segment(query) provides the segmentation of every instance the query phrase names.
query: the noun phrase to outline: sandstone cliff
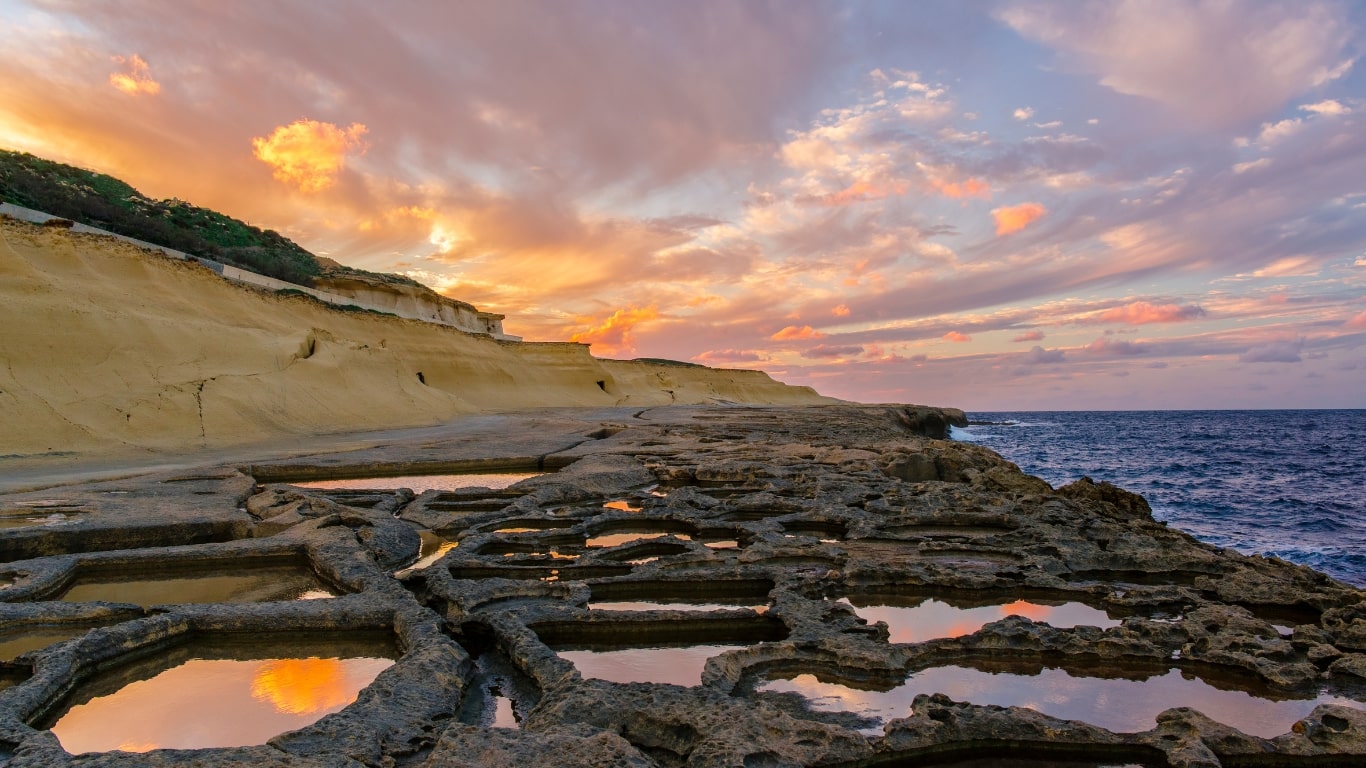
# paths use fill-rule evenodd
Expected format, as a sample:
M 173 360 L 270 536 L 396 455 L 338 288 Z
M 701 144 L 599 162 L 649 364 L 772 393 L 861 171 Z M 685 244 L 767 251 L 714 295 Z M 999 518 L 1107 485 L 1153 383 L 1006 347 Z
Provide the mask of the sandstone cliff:
M 108 238 L 3 220 L 0 229 L 0 455 L 11 458 L 65 452 L 100 454 L 241 444 L 291 436 L 433 424 L 468 413 L 550 406 L 646 405 L 727 401 L 788 404 L 830 402 L 808 388 L 782 385 L 760 372 L 598 360 L 582 344 L 505 342 L 436 325 L 364 312 L 340 312 L 301 296 L 275 294 L 230 283 L 197 264 L 172 260 Z

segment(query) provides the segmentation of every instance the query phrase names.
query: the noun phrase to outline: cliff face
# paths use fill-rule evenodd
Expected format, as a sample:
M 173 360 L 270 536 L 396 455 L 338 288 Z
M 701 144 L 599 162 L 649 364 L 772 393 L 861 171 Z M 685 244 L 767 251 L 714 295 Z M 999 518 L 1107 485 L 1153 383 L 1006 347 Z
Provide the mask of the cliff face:
M 784 386 L 759 372 L 670 367 L 596 360 L 582 344 L 511 344 L 441 326 L 361 312 L 339 312 L 305 297 L 278 295 L 226 282 L 198 264 L 171 260 L 111 239 L 0 220 L 0 455 L 17 457 L 58 452 L 110 454 L 143 449 L 163 450 L 249 443 L 278 437 L 433 424 L 467 413 L 549 406 L 649 405 L 725 401 L 760 403 L 829 403 L 810 388 Z
M 313 288 L 353 299 L 358 303 L 404 316 L 451 325 L 474 332 L 503 336 L 502 321 L 504 316 L 480 311 L 473 305 L 443 296 L 423 286 L 385 282 L 363 276 L 343 274 L 327 274 L 313 280 Z

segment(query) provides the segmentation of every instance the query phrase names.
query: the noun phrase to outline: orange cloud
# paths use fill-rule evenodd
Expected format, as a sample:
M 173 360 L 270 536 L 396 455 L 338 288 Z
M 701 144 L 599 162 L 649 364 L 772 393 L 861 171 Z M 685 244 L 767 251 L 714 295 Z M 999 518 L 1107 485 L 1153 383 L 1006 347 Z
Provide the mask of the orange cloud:
M 826 334 L 816 330 L 807 324 L 806 326 L 787 326 L 771 336 L 770 339 L 780 341 L 786 340 L 817 339 L 824 338 Z
M 267 137 L 252 138 L 255 157 L 273 167 L 275 179 L 285 183 L 296 185 L 301 191 L 309 193 L 321 191 L 333 185 L 339 172 L 344 168 L 347 155 L 354 152 L 364 153 L 362 138 L 368 129 L 363 124 L 355 123 L 344 129 L 329 123 L 303 119 L 278 127 Z
M 1047 214 L 1047 209 L 1040 203 L 1023 203 L 1019 205 L 999 208 L 991 210 L 995 221 L 997 237 L 1023 229 L 1034 221 Z
M 1012 342 L 1017 342 L 1038 341 L 1044 339 L 1045 336 L 1043 332 L 1038 330 L 1032 330 L 1012 338 Z
M 814 198 L 820 204 L 833 207 L 843 206 L 853 203 L 881 199 L 895 195 L 904 195 L 909 187 L 903 182 L 898 182 L 882 185 L 864 180 L 859 180 L 842 190 Z
M 658 318 L 658 310 L 653 306 L 642 308 L 627 308 L 618 310 L 596 325 L 570 336 L 570 341 L 594 345 L 599 347 L 593 351 L 600 355 L 634 354 L 635 350 L 634 330 L 638 325 Z
M 849 307 L 844 304 L 840 304 L 831 310 L 832 315 L 839 317 L 846 317 L 850 315 L 851 311 Z
M 138 55 L 134 53 L 131 57 L 113 56 L 112 60 L 120 64 L 128 64 L 129 73 L 111 73 L 109 77 L 109 83 L 115 88 L 125 93 L 133 95 L 141 94 L 156 95 L 161 89 L 161 84 L 151 77 L 147 62 Z
M 945 334 L 944 334 L 942 338 L 954 342 L 967 342 L 971 341 L 971 337 L 972 336 L 955 331 L 951 331 Z
M 973 178 L 969 178 L 962 182 L 951 182 L 947 183 L 935 182 L 936 189 L 946 197 L 957 199 L 971 198 L 990 199 L 992 193 L 989 182 Z
M 1154 305 L 1148 302 L 1134 302 L 1129 304 L 1113 308 L 1100 313 L 1096 319 L 1102 322 L 1113 322 L 1134 325 L 1188 321 L 1203 317 L 1206 313 L 1204 309 L 1196 305 L 1183 306 L 1175 304 Z

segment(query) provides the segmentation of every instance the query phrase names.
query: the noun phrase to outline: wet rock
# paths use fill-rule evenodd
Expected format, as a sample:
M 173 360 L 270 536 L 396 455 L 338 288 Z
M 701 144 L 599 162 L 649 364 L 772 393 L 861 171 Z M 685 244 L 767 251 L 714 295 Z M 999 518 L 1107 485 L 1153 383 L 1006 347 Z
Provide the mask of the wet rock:
M 515 730 L 484 728 L 456 724 L 445 731 L 432 754 L 422 765 L 426 768 L 475 768 L 485 766 L 544 766 L 552 768 L 653 768 L 656 764 L 616 733 L 581 724 L 557 726 L 532 734 Z
M 709 766 L 850 765 L 1025 757 L 1041 762 L 1191 766 L 1366 762 L 1361 710 L 1325 704 L 1274 740 L 1246 734 L 1176 700 L 1148 732 L 1120 733 L 1030 710 L 923 695 L 878 733 L 873 718 L 793 694 L 760 689 L 761 680 L 809 675 L 884 691 L 937 666 L 1036 675 L 1048 670 L 1145 681 L 1176 670 L 1260 695 L 1302 699 L 1324 688 L 1351 698 L 1366 690 L 1366 601 L 1360 591 L 1286 562 L 1220 550 L 1153 521 L 1142 497 L 1087 478 L 1055 491 L 981 446 L 940 440 L 962 414 L 922 407 L 848 406 L 785 409 L 732 406 L 643 409 L 487 417 L 473 435 L 459 422 L 352 451 L 253 465 L 258 480 L 357 475 L 364 467 L 417 474 L 432 466 L 486 467 L 514 456 L 518 465 L 560 468 L 504 490 L 342 492 L 268 485 L 227 466 L 0 496 L 8 505 L 58 503 L 81 513 L 75 532 L 0 530 L 0 641 L 45 626 L 78 626 L 76 638 L 28 650 L 0 668 L 0 743 L 15 765 L 377 766 L 534 765 Z M 156 661 L 193 639 L 361 631 L 392 634 L 399 658 L 347 708 L 252 747 L 69 756 L 38 723 L 97 671 Z M 128 573 L 176 574 L 223 562 L 231 574 L 282 561 L 312 571 L 338 598 L 173 604 L 147 609 L 131 604 L 53 601 L 76 581 Z M 899 643 L 886 622 L 864 620 L 843 597 L 893 594 L 905 604 L 1082 603 L 1123 622 L 1104 629 L 998 613 L 944 636 Z M 574 638 L 606 647 L 736 645 L 705 660 L 697 686 L 587 679 L 557 650 Z M 523 728 L 488 728 L 486 662 L 496 656 L 520 682 L 505 689 Z M 589 548 L 588 537 L 635 530 L 644 538 Z M 595 609 L 604 600 L 637 602 L 626 611 Z M 428 567 L 395 571 L 417 559 L 420 544 Z

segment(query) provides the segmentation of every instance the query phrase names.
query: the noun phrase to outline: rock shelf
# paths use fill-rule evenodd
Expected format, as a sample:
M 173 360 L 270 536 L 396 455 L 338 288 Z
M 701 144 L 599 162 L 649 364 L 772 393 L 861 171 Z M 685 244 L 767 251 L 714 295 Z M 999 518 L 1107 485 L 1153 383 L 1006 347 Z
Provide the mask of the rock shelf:
M 511 415 L 480 436 L 429 429 L 409 444 L 389 432 L 381 446 L 0 494 L 0 509 L 41 518 L 61 510 L 62 524 L 0 527 L 0 748 L 0 764 L 11 766 L 239 766 L 440 768 L 482 765 L 611 766 L 944 766 L 1027 765 L 1197 767 L 1366 765 L 1366 594 L 1306 568 L 1214 548 L 1156 522 L 1142 497 L 1087 479 L 1055 490 L 980 446 L 943 440 L 961 412 L 913 406 L 755 407 L 716 405 L 563 412 L 550 421 Z M 68 753 L 48 726 L 73 702 L 142 670 L 163 670 L 189 658 L 296 658 L 318 644 L 337 647 L 380 636 L 395 659 L 348 705 L 306 726 L 233 748 Z M 546 446 L 519 454 L 517 466 L 540 472 L 504 488 L 302 488 L 285 480 L 429 475 L 515 452 L 519 446 Z M 1122 712 L 1088 704 L 1088 696 L 1132 699 Z M 271 637 L 271 654 L 222 651 Z M 253 573 L 288 582 L 287 589 L 254 589 Z M 604 672 L 602 661 L 629 664 L 644 674 Z M 203 578 L 247 580 L 216 591 Z M 141 591 L 118 592 L 136 577 Z

